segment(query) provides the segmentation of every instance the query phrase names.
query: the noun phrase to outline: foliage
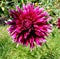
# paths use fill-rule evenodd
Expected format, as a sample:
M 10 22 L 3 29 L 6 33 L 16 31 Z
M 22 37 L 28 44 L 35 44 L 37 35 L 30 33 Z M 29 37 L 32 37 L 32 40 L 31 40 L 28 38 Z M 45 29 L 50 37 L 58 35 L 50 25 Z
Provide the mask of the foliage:
M 14 9 L 15 6 L 18 5 L 21 7 L 22 5 L 22 1 L 24 1 L 25 4 L 31 2 L 36 3 L 37 2 L 39 6 L 44 7 L 51 15 L 52 16 L 56 15 L 57 13 L 60 14 L 59 11 L 60 1 L 59 0 L 1 0 L 0 3 L 0 16 L 4 15 L 7 16 L 8 14 L 8 10 L 10 9 Z M 57 11 L 57 9 L 58 9 L 58 10 Z

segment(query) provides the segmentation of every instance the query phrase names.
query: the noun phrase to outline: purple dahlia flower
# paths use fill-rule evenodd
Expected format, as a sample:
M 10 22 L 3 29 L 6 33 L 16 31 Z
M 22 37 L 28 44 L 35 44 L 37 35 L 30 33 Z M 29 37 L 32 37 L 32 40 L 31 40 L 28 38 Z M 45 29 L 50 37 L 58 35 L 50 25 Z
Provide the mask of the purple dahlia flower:
M 60 30 L 60 18 L 58 18 L 57 25 Z
M 47 12 L 43 10 L 45 9 L 37 7 L 35 8 L 33 4 L 26 4 L 28 5 L 23 5 L 23 7 L 21 10 L 17 5 L 16 8 L 18 10 L 10 10 L 10 16 L 11 16 L 13 20 L 8 21 L 7 24 L 11 26 L 10 27 L 8 30 L 13 39 L 13 40 L 15 43 L 24 45 L 28 46 L 29 43 L 31 49 L 32 48 L 36 45 L 34 44 L 36 44 L 41 46 L 44 41 L 45 44 L 46 41 L 45 36 L 49 36 L 48 35 L 51 31 L 51 24 L 46 23 L 51 19 L 51 18 Z

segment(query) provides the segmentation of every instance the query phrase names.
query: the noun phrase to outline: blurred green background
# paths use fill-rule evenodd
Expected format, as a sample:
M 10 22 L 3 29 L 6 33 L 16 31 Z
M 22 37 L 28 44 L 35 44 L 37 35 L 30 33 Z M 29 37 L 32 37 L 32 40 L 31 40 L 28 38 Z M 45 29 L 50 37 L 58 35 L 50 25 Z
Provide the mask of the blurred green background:
M 45 45 L 44 43 L 42 47 L 37 47 L 32 50 L 34 51 L 30 51 L 29 47 L 21 46 L 20 44 L 17 48 L 16 45 L 16 44 L 12 42 L 12 39 L 9 35 L 7 29 L 9 26 L 2 26 L 0 23 L 0 59 L 60 59 L 60 30 L 57 29 L 59 28 L 55 27 L 57 26 L 53 24 L 55 24 L 57 20 L 58 17 L 60 17 L 60 0 L 23 0 L 25 4 L 30 3 L 30 2 L 34 3 L 35 6 L 39 6 L 38 5 L 41 7 L 44 7 L 46 11 L 50 14 L 51 17 L 52 15 L 52 19 L 51 22 L 54 26 L 53 28 L 53 32 L 50 34 L 48 38 L 45 39 L 47 39 L 47 43 Z M 5 20 L 5 16 L 7 21 L 9 17 L 9 15 L 8 10 L 11 9 L 15 9 L 16 4 L 17 5 L 21 7 L 22 7 L 22 0 L 0 0 L 0 20 Z M 2 24 L 4 25 L 3 22 Z

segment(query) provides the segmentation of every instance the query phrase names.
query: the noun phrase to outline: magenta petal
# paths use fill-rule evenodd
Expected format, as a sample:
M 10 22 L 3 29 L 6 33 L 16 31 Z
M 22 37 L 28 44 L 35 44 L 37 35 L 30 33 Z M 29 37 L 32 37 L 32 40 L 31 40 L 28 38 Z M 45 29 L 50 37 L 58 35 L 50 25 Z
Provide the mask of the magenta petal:
M 22 13 L 22 11 L 17 5 L 16 7 L 17 11 L 20 13 Z
M 40 38 L 40 42 L 41 42 L 45 43 L 46 41 L 46 39 L 44 38 Z
M 30 48 L 33 48 L 34 46 L 34 38 L 32 36 L 30 39 Z
M 36 38 L 36 44 L 38 45 L 42 45 L 41 41 L 40 43 L 40 38 L 36 37 L 35 40 Z
M 34 9 L 35 12 L 39 11 L 40 7 L 39 9 L 39 6 Z
M 12 36 L 13 39 L 16 39 L 17 33 L 14 33 Z
M 24 10 L 28 10 L 27 9 L 25 5 L 24 3 L 22 6 Z
M 45 22 L 45 18 L 43 16 L 42 18 L 35 20 L 35 24 L 38 23 Z
M 12 15 L 12 18 L 16 19 L 18 15 L 18 13 L 14 10 L 9 10 L 10 14 L 11 17 Z
M 18 40 L 18 43 L 21 43 L 22 38 L 23 38 L 21 34 Z
M 36 31 L 35 34 L 38 36 L 40 36 L 40 33 Z
M 39 8 L 39 6 L 34 9 L 34 10 L 37 14 L 41 14 L 44 10 L 44 8 Z
M 34 37 L 31 37 L 30 39 L 30 43 L 33 43 L 34 41 Z
M 44 10 L 44 8 L 40 8 L 39 11 L 40 15 Z
M 28 33 L 30 32 L 26 32 L 24 35 L 25 40 L 28 36 L 30 34 Z
M 11 20 L 11 21 L 6 22 L 6 24 L 11 25 L 15 25 L 15 21 Z
M 21 33 L 21 27 L 19 27 L 15 29 L 16 32 Z
M 34 43 L 31 44 L 30 42 L 30 48 L 34 48 Z
M 34 9 L 34 5 L 32 3 L 27 5 L 26 4 L 26 9 L 29 10 L 33 10 Z
M 60 29 L 60 18 L 58 18 L 57 25 L 58 29 Z
M 41 13 L 41 14 L 37 16 L 37 19 L 44 17 L 48 17 L 49 16 L 47 12 L 45 12 Z
M 28 41 L 28 39 L 25 44 L 27 47 L 29 42 Z
M 10 34 L 14 31 L 15 31 L 16 27 L 17 26 L 12 26 L 7 29 Z
M 15 14 L 17 12 L 14 10 L 9 10 L 10 13 Z

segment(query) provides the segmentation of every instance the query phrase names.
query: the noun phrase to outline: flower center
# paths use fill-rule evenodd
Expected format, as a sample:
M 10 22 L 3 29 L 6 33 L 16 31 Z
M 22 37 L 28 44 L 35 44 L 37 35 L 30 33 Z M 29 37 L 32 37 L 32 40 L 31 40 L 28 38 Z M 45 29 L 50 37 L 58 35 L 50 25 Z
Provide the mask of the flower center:
M 23 24 L 24 29 L 29 29 L 31 27 L 32 23 L 30 20 L 25 20 L 24 19 Z

